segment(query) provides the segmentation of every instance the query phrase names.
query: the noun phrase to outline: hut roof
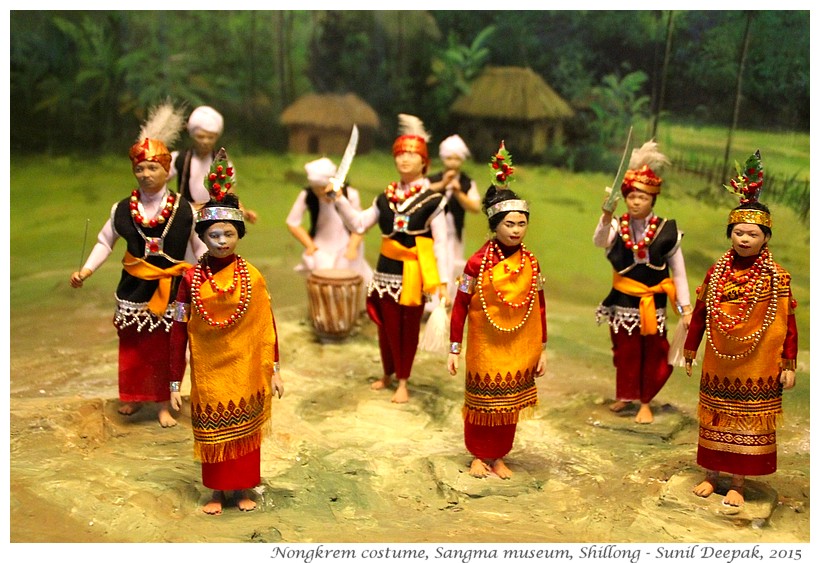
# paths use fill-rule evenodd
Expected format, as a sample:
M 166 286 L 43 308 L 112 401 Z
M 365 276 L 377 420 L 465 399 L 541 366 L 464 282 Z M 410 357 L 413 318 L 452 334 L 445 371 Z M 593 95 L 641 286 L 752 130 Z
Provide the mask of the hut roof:
M 379 119 L 375 110 L 355 94 L 322 94 L 310 93 L 302 96 L 284 110 L 280 117 L 281 122 L 285 125 L 311 125 L 319 127 L 350 129 L 354 123 L 361 127 L 379 128 Z
M 568 103 L 562 98 L 544 81 L 542 77 L 529 68 L 519 67 L 487 67 L 482 73 L 470 86 L 470 93 L 459 97 L 450 109 L 455 113 L 468 116 L 483 118 L 527 120 L 557 120 L 572 117 L 574 112 Z

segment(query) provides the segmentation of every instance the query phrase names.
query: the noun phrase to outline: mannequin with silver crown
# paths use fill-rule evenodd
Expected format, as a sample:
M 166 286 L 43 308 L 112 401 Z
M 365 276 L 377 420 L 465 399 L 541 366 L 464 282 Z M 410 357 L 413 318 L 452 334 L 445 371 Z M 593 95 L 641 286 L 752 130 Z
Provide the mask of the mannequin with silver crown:
M 743 167 L 737 166 L 737 175 L 726 188 L 740 198 L 740 204 L 728 214 L 726 233 L 732 247 L 709 269 L 697 293 L 697 299 L 684 347 L 687 374 L 691 376 L 692 366 L 702 339 L 706 336 L 699 394 L 697 463 L 707 471 L 704 479 L 693 488 L 694 495 L 706 498 L 715 493 L 724 494 L 723 505 L 739 507 L 745 503 L 745 476 L 769 475 L 777 470 L 776 428 L 782 415 L 782 391 L 794 387 L 797 352 L 796 301 L 791 293 L 789 273 L 775 262 L 769 246 L 773 222 L 769 208 L 758 200 L 765 180 L 759 151 L 747 159 Z M 723 485 L 720 472 L 730 474 L 729 484 Z
M 189 202 L 168 188 L 167 183 L 171 160 L 168 148 L 178 137 L 182 124 L 181 112 L 168 103 L 153 108 L 129 154 L 137 186 L 129 196 L 112 205 L 110 216 L 97 236 L 97 242 L 82 268 L 71 275 L 70 283 L 73 288 L 81 288 L 89 277 L 102 266 L 113 251 L 115 243 L 122 237 L 126 244 L 122 274 L 115 293 L 116 307 L 114 322 L 119 338 L 118 380 L 120 405 L 118 413 L 127 416 L 137 412 L 146 401 L 158 403 L 158 417 L 161 427 L 171 427 L 177 424 L 169 409 L 169 352 L 173 297 L 181 276 L 207 250 L 194 231 L 193 209 Z
M 617 413 L 627 408 L 636 400 L 640 403 L 634 421 L 643 424 L 653 423 L 654 417 L 650 404 L 671 375 L 673 367 L 669 362 L 669 343 L 667 339 L 667 303 L 676 313 L 684 315 L 682 321 L 687 327 L 691 316 L 690 295 L 681 243 L 683 235 L 674 220 L 656 215 L 654 208 L 663 183 L 660 173 L 669 160 L 658 150 L 657 142 L 649 141 L 633 151 L 621 186 L 611 186 L 612 193 L 605 201 L 593 237 L 593 243 L 604 250 L 612 267 L 613 287 L 596 310 L 598 324 L 605 322 L 609 325 L 616 376 L 616 401 L 610 405 L 610 410 Z M 625 199 L 626 211 L 618 217 L 613 216 L 619 197 Z
M 503 143 L 490 162 L 492 182 L 482 203 L 492 237 L 466 261 L 451 313 L 448 371 L 455 376 L 459 367 L 464 331 L 467 327 L 464 405 L 462 409 L 465 447 L 473 457 L 468 473 L 478 479 L 494 475 L 504 479 L 511 478 L 513 473 L 505 459 L 512 448 L 519 420 L 528 416 L 539 403 L 535 379 L 546 374 L 546 307 L 541 269 L 537 259 L 523 243 L 530 224 L 530 205 L 509 188 L 515 172 L 510 155 Z
M 264 436 L 270 433 L 272 396 L 282 397 L 284 390 L 279 367 L 279 340 L 265 279 L 256 268 L 236 252 L 238 242 L 245 236 L 245 220 L 237 197 L 223 186 L 231 181 L 224 149 L 219 149 L 211 169 L 211 199 L 197 213 L 195 230 L 208 249 L 194 268 L 189 269 L 181 281 L 174 305 L 174 321 L 171 336 L 171 406 L 178 411 L 182 405 L 181 384 L 186 368 L 186 353 L 190 354 L 191 380 L 191 423 L 194 439 L 194 455 L 201 463 L 203 484 L 214 492 L 201 509 L 208 514 L 220 514 L 227 499 L 226 492 L 233 491 L 234 504 L 241 512 L 256 509 L 252 489 L 261 482 L 261 448 Z

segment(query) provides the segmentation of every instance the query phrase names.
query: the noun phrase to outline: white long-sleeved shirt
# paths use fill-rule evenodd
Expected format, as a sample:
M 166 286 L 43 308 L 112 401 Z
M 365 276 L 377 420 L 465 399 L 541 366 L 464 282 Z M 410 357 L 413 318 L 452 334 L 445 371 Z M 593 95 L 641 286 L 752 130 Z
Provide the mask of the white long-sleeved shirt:
M 113 228 L 113 219 L 115 211 L 119 202 L 113 204 L 109 218 L 97 235 L 97 241 L 83 267 L 95 272 L 112 253 L 114 245 L 120 236 Z M 140 215 L 152 218 L 159 214 L 164 206 L 165 198 L 168 192 L 167 185 L 155 194 L 146 194 L 140 190 Z M 197 262 L 199 257 L 208 249 L 195 232 L 192 225 L 185 257 L 185 261 L 193 264 Z M 182 200 L 179 205 L 191 205 L 186 201 Z

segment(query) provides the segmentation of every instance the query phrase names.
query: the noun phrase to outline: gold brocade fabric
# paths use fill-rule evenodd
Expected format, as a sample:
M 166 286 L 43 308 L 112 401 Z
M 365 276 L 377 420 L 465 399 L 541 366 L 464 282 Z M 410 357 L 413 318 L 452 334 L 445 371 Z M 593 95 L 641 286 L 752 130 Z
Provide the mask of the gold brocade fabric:
M 486 426 L 492 426 L 517 423 L 521 414 L 537 405 L 537 390 L 534 377 L 541 350 L 542 337 L 539 305 L 537 292 L 533 297 L 535 302 L 528 318 L 521 328 L 513 332 L 502 332 L 493 327 L 482 309 L 478 286 L 470 302 L 467 321 L 466 371 L 464 417 L 470 423 Z M 511 328 L 518 325 L 527 313 L 528 307 L 514 309 L 501 302 L 496 295 L 497 289 L 507 302 L 522 303 L 532 283 L 533 269 L 528 259 L 518 275 L 513 272 L 521 263 L 521 250 L 493 267 L 493 284 L 489 279 L 487 270 L 476 283 L 481 284 L 488 312 L 495 323 L 502 328 Z M 511 272 L 505 271 L 505 264 L 510 266 Z
M 273 373 L 275 334 L 269 297 L 264 278 L 252 265 L 248 264 L 252 291 L 248 310 L 239 322 L 227 328 L 218 329 L 210 326 L 193 309 L 188 324 L 191 353 L 191 410 L 196 458 L 207 463 L 214 463 L 237 458 L 261 447 L 261 441 L 269 426 L 271 405 L 271 377 Z M 216 294 L 206 280 L 200 287 L 200 295 L 205 308 L 214 320 L 221 321 L 227 318 L 235 311 L 239 296 L 239 287 L 232 293 Z M 236 262 L 215 273 L 214 278 L 219 286 L 226 289 L 231 284 Z
M 711 450 L 746 455 L 772 454 L 776 452 L 775 428 L 782 411 L 782 386 L 779 380 L 779 364 L 788 326 L 790 275 L 778 266 L 776 295 L 773 289 L 772 276 L 765 277 L 757 304 L 753 308 L 747 321 L 740 323 L 725 335 L 715 327 L 713 319 L 707 319 L 707 333 L 699 398 L 699 447 Z M 724 285 L 724 294 L 719 306 L 724 311 L 736 316 L 743 298 L 745 285 L 734 280 L 744 272 L 738 272 Z M 752 336 L 764 323 L 769 305 L 773 299 L 777 301 L 773 320 L 749 354 L 739 358 L 726 357 L 742 355 L 751 349 L 756 339 L 738 340 Z M 708 293 L 705 285 L 697 298 L 704 300 Z M 719 282 L 712 277 L 709 284 Z

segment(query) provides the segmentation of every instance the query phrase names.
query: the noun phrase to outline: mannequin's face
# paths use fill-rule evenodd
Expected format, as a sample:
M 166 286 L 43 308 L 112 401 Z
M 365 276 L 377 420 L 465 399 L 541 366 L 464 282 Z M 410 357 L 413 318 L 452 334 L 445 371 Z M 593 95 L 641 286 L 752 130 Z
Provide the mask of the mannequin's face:
M 450 170 L 454 170 L 459 171 L 464 161 L 462 158 L 457 155 L 449 155 L 441 159 L 446 169 Z
M 202 156 L 213 151 L 216 143 L 220 136 L 218 133 L 207 131 L 200 129 L 192 133 L 191 137 L 193 141 L 195 151 Z
M 507 246 L 515 246 L 522 243 L 527 231 L 528 225 L 528 218 L 525 214 L 515 211 L 511 211 L 505 216 L 496 228 L 495 232 L 497 240 L 501 243 Z
M 154 194 L 159 192 L 166 184 L 168 173 L 162 165 L 156 162 L 146 160 L 137 164 L 133 168 L 133 173 L 142 191 L 147 194 Z
M 625 200 L 628 212 L 631 218 L 636 219 L 642 219 L 648 216 L 652 210 L 653 204 L 653 197 L 646 193 L 636 190 L 631 192 L 626 196 Z
M 219 258 L 227 257 L 233 254 L 239 240 L 238 232 L 236 228 L 233 224 L 225 222 L 219 222 L 211 225 L 207 228 L 202 237 L 210 255 Z
M 736 253 L 741 257 L 756 256 L 760 253 L 764 244 L 771 238 L 763 232 L 759 225 L 747 223 L 739 223 L 734 226 L 731 233 L 731 238 L 732 246 Z
M 403 152 L 395 156 L 395 166 L 403 181 L 407 182 L 416 180 L 422 177 L 424 168 L 424 162 L 422 157 L 419 153 Z

